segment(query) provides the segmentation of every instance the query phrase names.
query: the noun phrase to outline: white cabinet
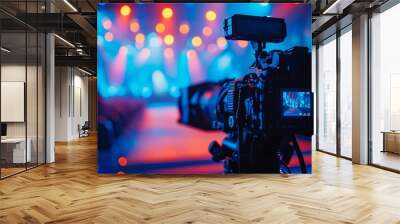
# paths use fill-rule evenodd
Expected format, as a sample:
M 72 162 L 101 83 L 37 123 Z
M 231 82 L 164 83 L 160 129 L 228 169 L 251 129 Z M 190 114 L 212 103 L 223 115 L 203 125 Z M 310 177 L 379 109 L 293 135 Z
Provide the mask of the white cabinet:
M 28 138 L 26 142 L 24 138 L 8 138 L 6 139 L 2 139 L 1 142 L 2 146 L 9 148 L 11 147 L 12 151 L 12 162 L 15 163 L 20 163 L 31 162 L 32 158 L 31 147 L 32 147 L 32 143 L 31 139 Z M 25 144 L 27 143 L 26 152 L 25 149 Z

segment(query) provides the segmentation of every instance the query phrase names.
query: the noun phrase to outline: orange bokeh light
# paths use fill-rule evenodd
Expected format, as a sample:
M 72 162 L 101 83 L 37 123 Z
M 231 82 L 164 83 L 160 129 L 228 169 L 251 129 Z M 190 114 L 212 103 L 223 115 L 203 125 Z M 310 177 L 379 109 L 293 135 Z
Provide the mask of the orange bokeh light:
M 167 19 L 172 17 L 173 15 L 173 10 L 170 8 L 164 8 L 162 11 L 162 15 L 164 18 L 168 18 Z
M 128 162 L 126 157 L 122 157 L 124 156 L 120 157 L 119 156 L 118 162 L 120 166 L 126 166 Z
M 198 36 L 196 36 L 192 38 L 192 44 L 194 47 L 198 47 L 201 46 L 202 42 L 202 39 Z
M 243 40 L 239 40 L 237 43 L 239 47 L 244 48 L 246 48 L 248 45 L 248 41 Z
M 227 44 L 227 42 L 225 38 L 223 37 L 219 37 L 217 40 L 217 46 L 221 49 L 225 49 L 225 48 Z
M 184 23 L 180 25 L 179 28 L 179 32 L 183 34 L 187 34 L 190 30 L 190 28 L 188 24 Z
M 164 39 L 164 43 L 167 45 L 172 45 L 174 42 L 174 36 L 169 34 L 165 36 Z
M 112 22 L 108 19 L 106 19 L 103 21 L 103 25 L 104 29 L 109 30 L 112 26 Z
M 207 26 L 203 28 L 202 32 L 204 36 L 208 36 L 212 35 L 213 32 L 211 28 Z
M 217 16 L 216 13 L 212 10 L 210 10 L 206 12 L 205 17 L 208 21 L 212 21 L 216 20 Z
M 174 56 L 174 52 L 172 48 L 166 48 L 164 51 L 164 56 L 168 59 L 172 58 Z
M 161 23 L 157 23 L 159 24 L 156 24 L 155 28 L 156 32 L 161 33 L 163 33 L 165 30 L 165 25 Z
M 136 33 L 135 39 L 136 43 L 142 44 L 143 42 L 144 44 L 145 37 L 142 33 L 138 33 L 137 35 Z
M 111 32 L 106 32 L 105 35 L 105 40 L 110 42 L 111 41 L 113 40 L 114 36 Z
M 130 23 L 130 28 L 131 32 L 138 32 L 140 28 L 140 26 L 138 22 L 136 21 L 134 21 Z
M 127 5 L 125 5 L 121 7 L 120 12 L 122 16 L 127 16 L 131 14 L 131 8 Z

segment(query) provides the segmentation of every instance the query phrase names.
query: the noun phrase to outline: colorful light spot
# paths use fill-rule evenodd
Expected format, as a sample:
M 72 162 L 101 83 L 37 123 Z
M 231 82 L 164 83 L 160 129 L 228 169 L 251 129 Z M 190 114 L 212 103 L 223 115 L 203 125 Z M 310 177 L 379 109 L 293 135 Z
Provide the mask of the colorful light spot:
M 172 48 L 168 48 L 164 49 L 164 57 L 168 59 L 170 59 L 174 56 L 174 52 Z
M 164 43 L 167 45 L 172 45 L 174 42 L 174 36 L 169 34 L 165 36 L 164 39 Z
M 160 47 L 161 45 L 161 41 L 160 37 L 156 36 L 154 36 L 150 38 L 149 43 L 151 47 Z
M 173 15 L 173 10 L 170 8 L 164 8 L 162 11 L 162 16 L 167 19 L 172 17 Z
M 134 21 L 130 23 L 130 28 L 131 32 L 138 32 L 140 28 L 140 26 L 138 22 L 136 21 Z
M 240 40 L 238 41 L 237 42 L 238 46 L 242 48 L 246 48 L 248 45 L 248 41 Z
M 126 157 L 121 156 L 120 158 L 119 156 L 118 163 L 119 165 L 124 167 L 125 166 L 126 166 L 128 162 Z
M 106 32 L 105 35 L 105 40 L 109 42 L 111 42 L 113 40 L 114 36 L 111 32 Z
M 210 10 L 206 12 L 205 17 L 208 21 L 212 21 L 216 20 L 217 16 L 216 13 L 212 10 Z
M 182 34 L 187 34 L 190 30 L 190 28 L 188 24 L 184 23 L 180 25 L 179 28 L 179 32 Z
M 222 48 L 222 50 L 226 48 L 227 44 L 227 42 L 225 38 L 223 37 L 219 37 L 217 40 L 217 45 L 221 50 Z
M 135 39 L 136 43 L 142 44 L 143 42 L 144 44 L 145 37 L 142 33 L 138 33 L 137 35 L 136 33 Z
M 151 55 L 151 51 L 147 48 L 143 48 L 139 53 L 137 57 L 137 61 L 139 65 L 140 63 L 140 65 L 144 63 L 145 63 L 150 56 Z
M 157 23 L 159 24 L 156 24 L 155 29 L 157 33 L 163 33 L 165 30 L 165 25 L 161 23 Z
M 103 22 L 103 28 L 107 30 L 111 29 L 112 25 L 112 24 L 111 20 L 107 19 L 106 18 Z
M 159 93 L 158 94 L 167 92 L 168 88 L 168 83 L 164 75 L 160 70 L 157 70 L 152 73 L 152 79 L 154 91 L 155 93 Z
M 125 5 L 121 7 L 120 12 L 122 16 L 126 16 L 130 15 L 131 11 L 131 8 L 127 5 Z
M 192 38 L 192 45 L 195 47 L 200 47 L 202 43 L 202 41 L 201 37 L 197 36 L 196 36 Z
M 145 98 L 147 98 L 151 96 L 152 94 L 152 90 L 148 87 L 143 87 L 142 90 L 142 96 Z
M 124 46 L 120 47 L 120 50 L 121 54 L 127 54 L 128 52 L 128 47 L 127 46 Z
M 195 50 L 191 49 L 187 51 L 187 56 L 189 59 L 192 58 L 196 56 L 196 54 Z
M 204 27 L 202 31 L 203 35 L 207 37 L 208 36 L 212 35 L 213 32 L 211 28 L 207 26 L 205 27 Z

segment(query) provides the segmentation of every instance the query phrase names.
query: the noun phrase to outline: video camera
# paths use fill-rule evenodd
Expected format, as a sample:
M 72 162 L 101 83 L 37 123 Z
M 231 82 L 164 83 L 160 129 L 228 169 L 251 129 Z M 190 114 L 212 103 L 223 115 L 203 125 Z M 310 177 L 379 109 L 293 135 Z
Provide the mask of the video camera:
M 294 152 L 296 152 L 302 173 L 307 172 L 305 163 L 295 135 L 313 135 L 313 98 L 311 90 L 311 56 L 307 47 L 295 47 L 284 51 L 280 50 L 265 51 L 267 42 L 278 43 L 283 41 L 286 36 L 286 24 L 284 19 L 277 18 L 241 15 L 236 14 L 224 21 L 225 38 L 229 40 L 244 40 L 249 41 L 255 50 L 255 60 L 248 73 L 237 79 L 197 84 L 181 89 L 181 95 L 178 102 L 180 114 L 179 122 L 207 130 L 222 130 L 228 134 L 221 144 L 215 141 L 210 143 L 209 150 L 214 161 L 224 161 L 225 173 L 290 173 L 291 171 L 288 165 Z

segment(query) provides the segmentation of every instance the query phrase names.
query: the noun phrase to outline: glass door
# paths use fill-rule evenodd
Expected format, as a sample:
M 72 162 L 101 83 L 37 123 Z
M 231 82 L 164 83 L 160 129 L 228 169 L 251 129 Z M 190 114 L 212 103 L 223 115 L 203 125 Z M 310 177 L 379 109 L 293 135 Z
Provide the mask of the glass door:
M 26 163 L 31 161 L 31 151 L 27 150 L 27 141 L 26 96 L 27 87 L 26 83 L 27 71 L 26 62 L 27 58 L 26 45 L 26 35 L 25 31 L 17 32 L 2 32 L 1 37 L 1 91 L 1 124 L 2 128 L 1 147 L 1 174 L 3 178 L 26 170 Z
M 37 166 L 41 164 L 45 163 L 45 57 L 46 59 L 45 46 L 46 42 L 45 35 L 29 25 L 14 18 L 11 14 L 0 13 L 0 94 L 0 112 L 1 133 L 0 156 L 0 178 L 4 178 Z M 45 9 L 41 8 L 46 1 L 0 1 L 0 7 L 6 7 L 19 13 L 20 16 L 27 15 L 26 13 L 43 13 Z
M 352 36 L 351 25 L 341 31 L 341 35 L 339 39 L 340 51 L 340 92 L 339 90 L 340 98 L 340 151 L 340 155 L 344 157 L 351 158 L 352 156 Z
M 371 19 L 371 71 L 370 86 L 371 90 L 370 105 L 370 139 L 372 143 L 370 151 L 371 160 L 372 164 L 394 170 L 400 171 L 400 102 L 399 98 L 400 94 L 400 64 L 398 59 L 398 55 L 400 51 L 399 38 L 400 40 L 400 34 L 396 28 L 400 19 L 400 3 L 381 13 L 375 14 Z
M 317 51 L 318 63 L 317 67 L 318 73 L 318 95 L 317 99 L 318 107 L 318 130 L 317 143 L 318 141 L 317 149 L 331 153 L 336 154 L 337 146 L 336 136 L 337 131 L 336 114 L 336 101 L 337 89 L 336 85 L 337 81 L 336 60 L 337 60 L 336 55 L 337 50 L 336 47 L 336 37 L 335 35 L 320 44 Z

